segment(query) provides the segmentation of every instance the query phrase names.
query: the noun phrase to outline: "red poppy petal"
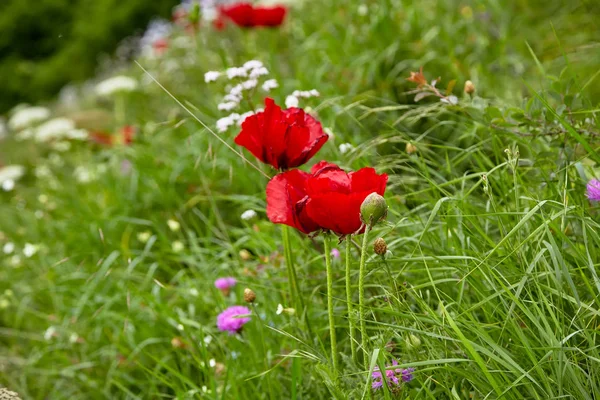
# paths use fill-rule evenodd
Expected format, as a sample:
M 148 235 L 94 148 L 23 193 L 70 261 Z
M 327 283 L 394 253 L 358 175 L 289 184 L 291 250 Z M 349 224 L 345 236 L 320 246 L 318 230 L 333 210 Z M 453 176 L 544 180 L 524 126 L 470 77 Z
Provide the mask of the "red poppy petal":
M 351 181 L 349 175 L 344 171 L 338 168 L 335 168 L 327 166 L 329 167 L 322 168 L 313 175 L 309 180 L 307 184 L 307 192 L 312 198 L 313 195 L 331 192 L 337 192 L 349 194 L 351 191 Z
M 366 196 L 358 195 L 351 195 L 342 193 L 333 192 L 324 194 L 318 194 L 309 198 L 306 208 L 309 216 L 315 223 L 338 234 L 350 234 L 355 232 L 361 227 L 360 214 L 360 205 Z
M 286 8 L 281 6 L 274 7 L 258 7 L 254 8 L 253 13 L 253 26 L 278 26 L 282 24 L 285 17 L 286 12 Z
M 318 229 L 318 227 L 309 217 L 304 210 L 306 193 L 305 192 L 305 187 L 309 174 L 299 170 L 292 170 L 287 172 L 281 173 L 272 178 L 267 185 L 266 191 L 267 203 L 267 215 L 270 220 L 275 223 L 281 223 L 296 228 L 305 233 Z
M 388 177 L 386 173 L 380 175 L 376 173 L 375 169 L 368 167 L 349 173 L 351 181 L 351 188 L 353 192 L 360 192 L 365 191 L 376 192 L 382 196 L 384 193 Z
M 314 175 L 318 173 L 321 170 L 326 168 L 330 169 L 334 169 L 341 170 L 341 168 L 335 164 L 331 163 L 328 162 L 323 160 L 319 162 L 312 167 L 310 172 Z
M 249 27 L 254 25 L 253 17 L 254 11 L 252 5 L 248 3 L 237 3 L 230 6 L 220 8 L 220 13 L 225 16 L 232 20 L 236 25 L 244 27 Z
M 243 146 L 255 156 L 263 162 L 267 162 L 266 160 L 262 138 L 261 120 L 263 119 L 262 112 L 254 115 L 247 117 L 242 124 L 242 130 L 233 141 L 238 145 Z

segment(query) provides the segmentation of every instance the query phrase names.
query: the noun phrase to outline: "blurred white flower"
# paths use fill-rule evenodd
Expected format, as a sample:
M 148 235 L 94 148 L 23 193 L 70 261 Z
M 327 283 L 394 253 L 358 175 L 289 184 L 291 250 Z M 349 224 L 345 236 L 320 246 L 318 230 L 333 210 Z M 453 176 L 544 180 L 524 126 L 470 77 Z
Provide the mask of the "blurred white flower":
M 226 70 L 226 74 L 229 80 L 239 77 L 246 77 L 247 75 L 247 71 L 245 68 L 241 67 L 233 67 Z
M 258 85 L 258 81 L 255 79 L 249 79 L 241 84 L 242 88 L 245 90 L 249 90 L 254 88 Z
M 292 93 L 292 95 L 299 98 L 303 98 L 318 97 L 320 96 L 320 93 L 315 89 L 313 89 L 309 91 L 301 91 L 297 90 Z
M 38 252 L 39 247 L 30 243 L 26 243 L 23 249 L 23 255 L 28 258 L 30 258 Z
M 241 97 L 239 95 L 231 94 L 231 93 L 224 96 L 224 101 L 230 102 L 234 102 L 238 103 L 241 101 Z
M 283 312 L 284 308 L 282 305 L 283 304 L 278 304 L 276 312 L 277 315 L 279 315 Z
M 44 339 L 48 341 L 57 336 L 57 332 L 55 327 L 54 326 L 50 326 L 44 333 Z
M 216 360 L 214 359 L 210 359 L 209 362 L 209 366 L 213 368 L 216 366 Z
M 90 169 L 84 166 L 79 166 L 73 171 L 74 176 L 78 182 L 83 183 L 88 183 L 95 179 L 95 176 Z
M 169 219 L 167 222 L 167 224 L 170 230 L 174 232 L 179 230 L 180 228 L 180 223 L 177 221 L 173 219 Z
M 99 83 L 96 87 L 96 94 L 100 96 L 111 96 L 117 93 L 126 92 L 131 92 L 135 90 L 138 85 L 136 80 L 130 77 L 126 76 L 116 76 L 107 79 Z
M 255 211 L 251 209 L 244 211 L 241 215 L 241 219 L 247 221 L 251 220 L 257 217 L 257 215 L 256 211 Z
M 83 129 L 72 129 L 74 130 L 67 131 L 65 134 L 65 138 L 75 140 L 85 140 L 87 139 L 89 135 L 87 130 Z
M 178 253 L 184 250 L 185 246 L 184 245 L 181 241 L 174 241 L 172 244 L 172 250 L 177 253 Z
M 195 288 L 190 288 L 189 290 L 189 294 L 194 297 L 197 297 L 199 294 L 198 290 Z
M 333 132 L 330 127 L 325 127 L 324 130 L 324 132 L 328 135 L 329 139 L 334 140 L 335 138 L 335 136 Z
M 458 99 L 456 96 L 452 95 L 449 96 L 445 98 L 441 98 L 440 101 L 444 103 L 454 105 L 458 104 Z
M 217 130 L 220 132 L 225 132 L 230 126 L 234 125 L 236 121 L 240 118 L 240 115 L 236 113 L 233 113 L 228 116 L 220 119 L 216 121 Z
M 15 249 L 15 247 L 14 243 L 10 242 L 8 242 L 4 244 L 3 249 L 3 253 L 9 255 L 7 254 L 12 254 Z
M 249 75 L 249 77 L 254 79 L 258 78 L 262 76 L 268 75 L 269 73 L 268 69 L 264 67 L 262 67 L 258 68 L 252 69 Z
M 35 129 L 33 128 L 27 128 L 20 131 L 15 135 L 15 139 L 19 141 L 27 140 L 31 139 L 35 137 Z
M 19 180 L 23 176 L 25 172 L 25 167 L 18 165 L 9 165 L 4 167 L 0 167 L 0 184 L 3 190 L 8 191 L 12 190 L 15 186 L 15 182 Z
M 145 243 L 149 240 L 151 236 L 151 232 L 147 231 L 143 231 L 145 232 L 140 232 L 137 234 L 137 238 L 141 243 Z
M 354 150 L 354 146 L 349 143 L 344 143 L 339 145 L 339 149 L 340 153 L 344 154 L 346 153 Z
M 261 61 L 257 60 L 251 60 L 246 62 L 245 62 L 243 66 L 244 69 L 249 70 L 262 68 L 264 65 Z
M 205 73 L 204 78 L 206 83 L 209 83 L 215 81 L 221 76 L 221 72 L 215 71 L 209 71 Z
M 365 4 L 361 4 L 358 8 L 358 14 L 361 16 L 366 16 L 368 13 L 368 6 Z
M 36 177 L 42 179 L 46 179 L 52 176 L 52 172 L 48 166 L 43 164 L 42 165 L 38 165 L 35 170 L 34 173 Z
M 71 143 L 67 141 L 57 141 L 59 142 L 54 142 L 51 147 L 52 147 L 52 149 L 60 152 L 64 152 L 70 150 L 71 148 Z
M 267 92 L 278 87 L 279 86 L 277 80 L 275 79 L 269 79 L 264 82 L 262 86 L 262 89 Z
M 10 258 L 10 262 L 11 266 L 15 267 L 19 267 L 21 264 L 21 258 L 19 255 L 15 254 Z
M 218 110 L 223 111 L 230 111 L 238 107 L 239 103 L 238 102 L 230 101 L 228 102 L 226 102 L 218 104 Z
M 35 140 L 39 142 L 46 142 L 57 139 L 67 136 L 69 132 L 75 129 L 75 122 L 67 118 L 56 118 L 51 120 L 44 123 L 37 128 L 35 132 Z
M 9 127 L 13 130 L 20 130 L 40 122 L 50 117 L 50 112 L 47 108 L 43 107 L 25 107 L 27 108 L 22 108 L 15 112 L 8 122 Z
M 69 337 L 69 342 L 72 344 L 77 343 L 79 339 L 79 335 L 77 333 L 73 332 Z
M 287 108 L 298 107 L 299 101 L 297 97 L 292 95 L 288 95 L 286 98 L 285 103 Z

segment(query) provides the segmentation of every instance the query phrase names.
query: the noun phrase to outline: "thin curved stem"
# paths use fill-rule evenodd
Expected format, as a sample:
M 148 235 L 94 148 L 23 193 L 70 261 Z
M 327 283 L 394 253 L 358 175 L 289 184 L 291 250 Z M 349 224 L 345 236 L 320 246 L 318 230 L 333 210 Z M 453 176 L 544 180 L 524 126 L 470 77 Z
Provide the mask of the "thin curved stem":
M 331 250 L 329 241 L 329 237 L 325 234 L 324 241 L 324 246 L 327 275 L 327 290 L 328 310 L 330 334 L 330 338 L 333 368 L 336 372 L 339 371 L 339 367 L 337 347 L 337 341 L 335 327 L 333 301 L 333 273 L 331 259 Z
M 355 339 L 356 334 L 355 330 L 356 330 L 354 319 L 352 300 L 351 275 L 350 273 L 351 271 L 351 248 L 352 244 L 350 234 L 346 238 L 346 251 L 345 255 L 346 267 L 346 285 L 347 305 L 348 315 L 349 329 L 349 333 L 351 348 L 351 352 L 352 358 L 356 363 L 357 359 L 357 354 L 356 345 L 357 343 Z
M 368 235 L 372 225 L 367 224 L 363 235 L 363 239 L 361 253 L 359 275 L 359 314 L 361 337 L 361 343 L 364 354 L 363 360 L 366 367 L 368 360 L 367 341 L 366 321 L 365 302 L 365 297 L 364 282 L 366 274 L 366 260 L 368 240 Z

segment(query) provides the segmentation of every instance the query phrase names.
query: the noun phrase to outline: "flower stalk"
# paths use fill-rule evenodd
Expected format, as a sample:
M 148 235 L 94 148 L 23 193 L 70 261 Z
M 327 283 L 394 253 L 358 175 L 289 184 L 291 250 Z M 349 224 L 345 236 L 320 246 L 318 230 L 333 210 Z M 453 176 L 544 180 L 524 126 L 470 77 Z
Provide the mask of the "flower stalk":
M 365 293 L 364 284 L 366 273 L 366 263 L 368 240 L 368 236 L 371 229 L 371 223 L 367 223 L 364 231 L 361 252 L 359 271 L 359 318 L 360 322 L 361 344 L 364 354 L 363 360 L 366 367 L 368 362 L 368 355 L 367 346 L 368 338 L 366 328 Z
M 324 240 L 324 246 L 326 266 L 327 276 L 327 295 L 328 311 L 330 334 L 330 338 L 332 357 L 332 363 L 335 371 L 339 371 L 339 365 L 337 347 L 337 341 L 335 329 L 333 298 L 333 273 L 331 259 L 331 247 L 328 235 L 325 235 Z
M 351 278 L 350 272 L 351 270 L 351 235 L 346 236 L 346 251 L 345 255 L 346 267 L 346 286 L 347 304 L 349 327 L 349 333 L 351 349 L 351 354 L 352 358 L 356 363 L 357 359 L 357 352 L 356 345 L 357 343 L 355 339 L 356 334 L 356 330 L 353 311 L 352 297 Z

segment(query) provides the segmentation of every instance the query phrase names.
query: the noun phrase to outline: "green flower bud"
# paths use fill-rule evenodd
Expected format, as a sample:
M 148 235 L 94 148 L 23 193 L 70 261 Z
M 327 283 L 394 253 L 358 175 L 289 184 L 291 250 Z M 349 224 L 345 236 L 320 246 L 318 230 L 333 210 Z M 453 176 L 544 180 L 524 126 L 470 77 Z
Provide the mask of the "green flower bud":
M 366 224 L 374 225 L 380 221 L 386 218 L 387 214 L 388 207 L 384 197 L 375 192 L 373 192 L 367 196 L 361 205 L 360 210 L 361 220 Z
M 421 345 L 421 341 L 419 337 L 413 334 L 410 334 L 409 336 L 405 338 L 405 341 L 407 348 L 411 349 L 412 348 L 417 348 Z

